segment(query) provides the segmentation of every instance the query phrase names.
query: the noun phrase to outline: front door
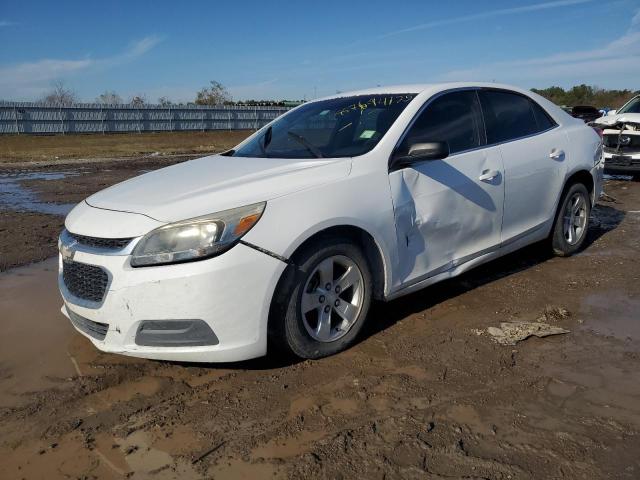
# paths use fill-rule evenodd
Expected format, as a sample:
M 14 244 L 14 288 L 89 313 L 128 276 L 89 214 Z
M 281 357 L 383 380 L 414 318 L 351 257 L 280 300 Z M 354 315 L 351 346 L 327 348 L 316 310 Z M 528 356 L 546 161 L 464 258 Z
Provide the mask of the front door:
M 444 94 L 429 102 L 413 123 L 398 148 L 398 152 L 407 152 L 412 144 L 425 142 L 444 141 L 449 144 L 450 154 L 446 159 L 424 161 L 393 172 L 389 176 L 394 207 L 399 258 L 395 286 L 407 285 L 442 272 L 497 248 L 500 241 L 504 194 L 503 164 L 499 147 L 483 148 L 485 142 L 481 111 L 477 93 L 473 90 L 464 90 Z

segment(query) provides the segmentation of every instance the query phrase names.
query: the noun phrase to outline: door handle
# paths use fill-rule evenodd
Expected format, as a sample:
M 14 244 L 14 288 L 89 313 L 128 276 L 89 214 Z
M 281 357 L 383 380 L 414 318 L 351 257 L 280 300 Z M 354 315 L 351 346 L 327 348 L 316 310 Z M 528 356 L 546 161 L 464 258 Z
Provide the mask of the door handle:
M 561 160 L 564 158 L 565 154 L 566 153 L 562 150 L 556 149 L 554 148 L 549 155 L 550 158 L 556 160 Z
M 499 172 L 495 170 L 483 170 L 481 175 L 477 178 L 481 181 L 486 182 L 490 182 L 494 180 L 499 174 Z

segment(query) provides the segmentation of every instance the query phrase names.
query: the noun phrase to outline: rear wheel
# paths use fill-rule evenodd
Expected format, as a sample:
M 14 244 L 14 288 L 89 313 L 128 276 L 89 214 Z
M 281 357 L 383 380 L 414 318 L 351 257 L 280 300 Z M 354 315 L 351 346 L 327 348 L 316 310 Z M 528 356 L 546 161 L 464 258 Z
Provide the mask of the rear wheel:
M 280 349 L 302 358 L 320 358 L 342 351 L 352 344 L 363 325 L 371 302 L 372 283 L 370 269 L 364 255 L 359 247 L 345 239 L 330 237 L 310 245 L 296 256 L 297 269 L 291 268 L 283 277 L 278 285 L 269 323 L 270 338 Z
M 590 195 L 586 187 L 582 183 L 577 183 L 570 186 L 565 192 L 561 200 L 557 213 L 550 239 L 554 255 L 563 256 L 567 256 L 571 255 L 580 249 L 584 242 L 588 228 L 589 219 L 591 207 Z

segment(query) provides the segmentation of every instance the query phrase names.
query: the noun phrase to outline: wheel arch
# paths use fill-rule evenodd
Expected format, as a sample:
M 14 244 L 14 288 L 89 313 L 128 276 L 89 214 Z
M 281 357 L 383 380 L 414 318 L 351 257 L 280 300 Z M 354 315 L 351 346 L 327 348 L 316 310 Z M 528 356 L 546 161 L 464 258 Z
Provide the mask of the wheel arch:
M 568 175 L 564 183 L 564 185 L 556 201 L 556 209 L 554 210 L 552 220 L 549 226 L 548 235 L 552 235 L 556 223 L 559 210 L 564 197 L 569 188 L 576 183 L 583 183 L 587 189 L 593 205 L 597 199 L 594 198 L 594 189 L 595 187 L 593 178 L 591 174 L 588 170 L 581 168 Z
M 383 248 L 370 232 L 363 228 L 352 224 L 340 224 L 327 227 L 312 233 L 299 243 L 289 257 L 294 266 L 297 260 L 297 256 L 306 248 L 316 242 L 321 242 L 324 238 L 331 237 L 341 237 L 352 241 L 361 247 L 370 267 L 374 285 L 373 298 L 378 300 L 384 298 L 384 294 L 388 279 L 387 278 L 388 271 Z
M 579 169 L 571 174 L 565 181 L 562 193 L 564 196 L 564 194 L 570 186 L 576 183 L 580 183 L 584 184 L 588 191 L 591 196 L 593 196 L 594 188 L 595 187 L 594 182 L 592 175 L 588 170 L 584 169 Z M 592 199 L 592 203 L 595 203 L 596 199 Z
M 280 276 L 276 285 L 269 308 L 267 327 L 267 335 L 268 349 L 279 344 L 278 338 L 282 335 L 279 331 L 277 317 L 283 312 L 279 312 L 278 305 L 285 301 L 284 297 L 280 296 L 281 292 L 287 291 L 287 283 L 296 281 L 299 271 L 296 262 L 301 252 L 307 247 L 328 237 L 340 237 L 349 239 L 360 245 L 370 266 L 373 284 L 372 299 L 384 299 L 388 270 L 384 252 L 380 243 L 376 241 L 373 235 L 363 228 L 352 224 L 337 224 L 314 231 L 296 244 L 292 253 L 288 255 L 289 263 Z

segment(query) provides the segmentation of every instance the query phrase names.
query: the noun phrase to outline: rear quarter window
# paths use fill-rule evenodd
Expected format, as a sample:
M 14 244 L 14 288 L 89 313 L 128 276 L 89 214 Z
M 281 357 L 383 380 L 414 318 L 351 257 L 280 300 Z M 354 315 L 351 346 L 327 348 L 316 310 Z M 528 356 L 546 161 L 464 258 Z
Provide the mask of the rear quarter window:
M 538 131 L 546 131 L 558 125 L 543 108 L 534 101 L 531 101 L 531 104 L 538 127 Z

